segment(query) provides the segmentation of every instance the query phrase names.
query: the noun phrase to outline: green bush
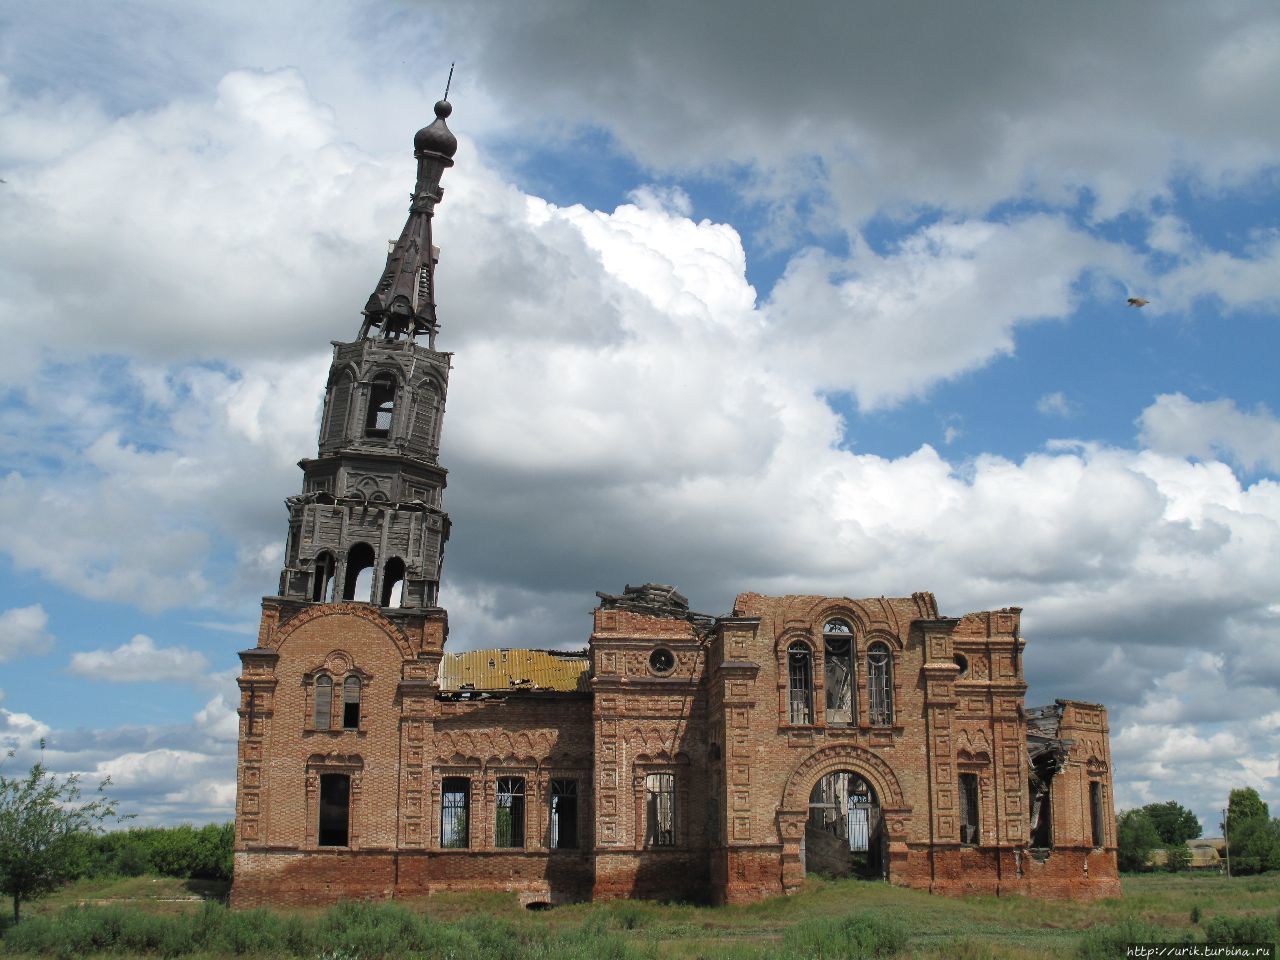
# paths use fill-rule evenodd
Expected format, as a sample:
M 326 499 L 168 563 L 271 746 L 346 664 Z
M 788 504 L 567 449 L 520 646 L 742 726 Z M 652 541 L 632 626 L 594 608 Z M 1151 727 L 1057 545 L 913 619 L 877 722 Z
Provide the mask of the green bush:
M 1252 916 L 1236 917 L 1223 916 L 1211 918 L 1204 927 L 1207 942 L 1217 944 L 1276 943 L 1278 938 L 1277 922 L 1275 918 L 1263 916 Z
M 1085 932 L 1078 944 L 1076 955 L 1081 960 L 1110 960 L 1125 956 L 1125 946 L 1134 943 L 1161 943 L 1180 944 L 1193 942 L 1189 933 L 1177 938 L 1171 937 L 1167 929 L 1135 918 L 1127 918 L 1116 924 L 1093 927 Z
M 867 914 L 832 918 L 821 918 L 803 921 L 786 932 L 783 941 L 783 956 L 797 960 L 838 960 L 877 957 L 891 957 L 899 953 L 906 945 L 908 939 L 905 930 L 896 923 Z

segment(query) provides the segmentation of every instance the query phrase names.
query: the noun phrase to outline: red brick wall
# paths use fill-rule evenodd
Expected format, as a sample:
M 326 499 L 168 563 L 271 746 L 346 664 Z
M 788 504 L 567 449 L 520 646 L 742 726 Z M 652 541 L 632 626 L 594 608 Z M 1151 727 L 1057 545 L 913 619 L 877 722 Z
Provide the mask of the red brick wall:
M 351 603 L 321 605 L 266 599 L 258 648 L 243 653 L 235 904 L 321 902 L 342 897 L 387 897 L 461 888 L 518 890 L 527 901 L 653 896 L 740 903 L 799 888 L 804 876 L 803 843 L 810 791 L 825 773 L 848 770 L 872 784 L 884 817 L 890 882 L 943 893 L 1011 893 L 1087 897 L 1117 895 L 1109 740 L 1105 710 L 1093 704 L 1063 703 L 1060 736 L 1074 743 L 1053 785 L 1054 848 L 1045 859 L 1029 855 L 1026 730 L 1018 609 L 940 619 L 932 596 L 862 600 L 744 594 L 716 628 L 620 610 L 597 610 L 591 640 L 591 693 L 521 692 L 469 700 L 441 696 L 436 680 L 448 624 L 442 610 L 410 614 Z M 835 615 L 854 625 L 858 716 L 852 725 L 825 721 L 822 624 Z M 352 784 L 349 848 L 321 848 L 317 836 L 319 775 L 346 772 Z M 316 731 L 312 723 L 318 669 L 334 676 L 334 727 L 341 728 L 341 678 L 356 672 L 363 683 L 360 729 Z M 793 725 L 788 714 L 786 648 L 799 640 L 813 649 L 814 722 Z M 559 777 L 578 781 L 579 848 L 548 850 L 550 782 Z M 525 841 L 522 850 L 496 848 L 497 778 L 520 777 L 525 781 Z M 675 845 L 646 844 L 646 776 L 660 773 L 675 778 Z M 470 780 L 468 850 L 440 849 L 443 779 L 456 775 Z M 893 722 L 874 726 L 868 713 L 866 648 L 878 640 L 892 651 Z M 979 777 L 981 841 L 975 846 L 960 845 L 958 777 L 967 771 Z M 1092 848 L 1090 782 L 1102 789 L 1104 846 Z M 657 646 L 671 652 L 672 670 L 654 670 L 649 657 Z

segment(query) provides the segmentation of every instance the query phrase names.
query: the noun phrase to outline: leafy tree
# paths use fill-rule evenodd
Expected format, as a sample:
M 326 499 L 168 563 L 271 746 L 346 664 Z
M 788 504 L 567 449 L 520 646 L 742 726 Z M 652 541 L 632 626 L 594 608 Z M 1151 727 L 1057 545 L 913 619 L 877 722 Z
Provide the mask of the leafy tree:
M 1189 840 L 1200 837 L 1202 830 L 1200 823 L 1193 813 L 1175 801 L 1170 800 L 1162 803 L 1153 803 L 1140 808 L 1147 815 L 1166 848 L 1184 844 Z
M 42 761 L 37 761 L 26 776 L 10 778 L 0 773 L 0 891 L 12 898 L 14 923 L 19 921 L 21 903 L 49 892 L 75 875 L 82 859 L 78 834 L 101 831 L 103 822 L 119 819 L 116 804 L 104 794 L 110 778 L 100 783 L 93 799 L 83 800 L 79 774 L 72 774 L 63 778 L 48 771 Z
M 1265 820 L 1269 818 L 1269 808 L 1254 788 L 1237 788 L 1230 791 L 1226 826 L 1229 841 L 1239 826 L 1245 822 L 1260 819 Z
M 1167 860 L 1166 867 L 1170 872 L 1180 872 L 1189 868 L 1191 858 L 1191 851 L 1186 843 L 1176 843 L 1166 847 Z
M 1148 869 L 1148 861 L 1152 850 L 1161 845 L 1161 839 L 1150 819 L 1142 809 L 1123 811 L 1117 818 L 1118 863 L 1121 870 L 1130 871 L 1138 871 Z
M 1232 872 L 1240 874 L 1255 873 L 1280 869 L 1280 821 L 1261 817 L 1256 817 L 1239 823 L 1230 837 L 1230 859 Z

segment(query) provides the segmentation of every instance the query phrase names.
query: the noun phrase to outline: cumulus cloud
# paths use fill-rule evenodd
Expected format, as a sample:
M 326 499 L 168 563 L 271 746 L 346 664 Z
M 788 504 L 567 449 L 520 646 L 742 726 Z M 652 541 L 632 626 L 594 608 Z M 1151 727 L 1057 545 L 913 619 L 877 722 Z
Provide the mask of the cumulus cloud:
M 0 662 L 26 655 L 38 655 L 46 652 L 53 646 L 54 638 L 47 630 L 48 616 L 40 603 L 28 606 L 13 608 L 0 613 Z
M 1240 410 L 1232 399 L 1197 402 L 1180 393 L 1160 395 L 1143 411 L 1138 420 L 1141 441 L 1148 448 L 1175 456 L 1194 457 L 1206 460 L 1221 456 L 1247 471 L 1267 470 L 1280 473 L 1280 420 L 1261 404 L 1252 412 Z
M 208 660 L 203 654 L 181 647 L 157 647 L 151 638 L 138 633 L 128 642 L 112 650 L 101 649 L 73 654 L 69 666 L 71 672 L 88 678 L 118 682 L 147 682 L 190 681 L 201 677 L 208 668 Z
M 910 235 L 891 251 L 882 255 L 861 244 L 847 261 L 814 250 L 796 257 L 772 292 L 768 310 L 774 347 L 794 371 L 804 370 L 820 389 L 851 391 L 864 409 L 873 409 L 921 395 L 936 384 L 984 366 L 996 356 L 1013 353 L 1015 330 L 1021 325 L 1070 316 L 1078 302 L 1077 280 L 1089 269 L 1121 270 L 1130 255 L 1073 227 L 1065 218 L 1037 215 L 1006 223 L 970 221 L 933 224 Z

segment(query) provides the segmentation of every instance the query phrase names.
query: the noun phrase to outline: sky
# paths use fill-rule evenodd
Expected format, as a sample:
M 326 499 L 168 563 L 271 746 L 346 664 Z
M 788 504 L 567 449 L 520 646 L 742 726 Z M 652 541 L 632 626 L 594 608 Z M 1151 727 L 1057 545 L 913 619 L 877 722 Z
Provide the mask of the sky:
M 1215 836 L 1229 789 L 1249 785 L 1280 809 L 1280 425 L 1274 363 L 1280 348 L 1280 11 L 1273 2 L 731 2 L 602 4 L 579 0 L 469 4 L 386 0 L 67 3 L 0 5 L 0 740 L 9 774 L 42 756 L 52 769 L 103 778 L 139 824 L 222 821 L 233 816 L 238 651 L 254 645 L 261 596 L 275 592 L 299 458 L 313 455 L 331 341 L 353 339 L 413 186 L 412 142 L 455 65 L 450 126 L 461 141 L 435 221 L 442 348 L 455 353 L 441 448 L 453 527 L 440 599 L 450 614 L 450 648 L 585 646 L 596 592 L 651 581 L 676 584 L 699 612 L 728 613 L 739 591 L 873 597 L 934 591 L 944 614 L 1022 606 L 1029 705 L 1069 696 L 1109 706 L 1118 807 L 1176 799 Z

